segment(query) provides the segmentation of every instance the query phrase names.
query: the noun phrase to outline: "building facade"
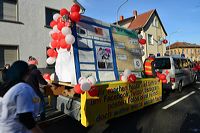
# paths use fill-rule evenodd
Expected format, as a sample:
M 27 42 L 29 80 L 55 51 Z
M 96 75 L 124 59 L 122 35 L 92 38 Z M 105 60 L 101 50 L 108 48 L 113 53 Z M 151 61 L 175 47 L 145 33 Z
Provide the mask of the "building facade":
M 140 35 L 141 34 L 146 41 L 147 42 L 144 46 L 145 56 L 144 54 L 143 59 L 147 58 L 150 54 L 154 54 L 155 55 L 160 54 L 158 55 L 163 56 L 166 52 L 166 45 L 162 43 L 162 39 L 166 38 L 167 34 L 162 23 L 156 10 L 154 9 L 139 15 L 138 16 L 137 11 L 133 11 L 133 17 L 127 18 L 125 20 L 123 16 L 120 17 L 120 20 L 117 24 L 126 28 L 137 31 Z
M 176 42 L 172 44 L 165 49 L 167 49 L 166 53 L 170 55 L 184 55 L 185 57 L 190 59 L 194 61 L 200 61 L 200 45 L 188 43 L 186 42 Z
M 51 29 L 49 25 L 53 17 L 54 13 L 58 12 L 62 8 L 67 8 L 69 11 L 71 6 L 75 3 L 79 4 L 81 7 L 81 12 L 83 12 L 84 8 L 78 3 L 74 0 L 62 0 L 56 1 L 42 0 L 1 0 L 0 3 L 0 61 L 0 67 L 2 67 L 6 64 L 10 64 L 18 59 L 27 61 L 29 56 L 33 56 L 37 59 L 39 63 L 38 68 L 44 68 L 47 66 L 46 59 L 47 59 L 46 52 L 47 46 L 49 46 L 50 41 L 49 32 Z

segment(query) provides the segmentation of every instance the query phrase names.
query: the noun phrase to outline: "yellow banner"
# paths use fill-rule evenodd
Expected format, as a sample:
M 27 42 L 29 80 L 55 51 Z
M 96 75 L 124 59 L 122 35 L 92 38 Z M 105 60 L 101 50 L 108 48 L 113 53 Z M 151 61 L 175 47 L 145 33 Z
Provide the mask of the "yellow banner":
M 124 115 L 129 113 L 140 109 L 144 107 L 158 102 L 162 100 L 162 84 L 157 79 L 151 78 L 147 78 L 149 79 L 138 79 L 135 84 L 134 82 L 133 84 L 125 82 L 120 82 L 122 81 L 116 82 L 106 83 L 95 85 L 98 90 L 98 96 L 96 97 L 92 97 L 87 93 L 82 94 L 81 97 L 81 121 L 82 125 L 86 127 L 90 125 L 92 125 L 100 121 L 104 121 L 107 120 Z

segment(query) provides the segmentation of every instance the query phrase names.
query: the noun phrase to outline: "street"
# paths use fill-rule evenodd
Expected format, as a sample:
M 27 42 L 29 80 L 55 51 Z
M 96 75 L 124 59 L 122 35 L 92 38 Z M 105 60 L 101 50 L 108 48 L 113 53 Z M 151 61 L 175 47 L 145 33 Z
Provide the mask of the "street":
M 77 121 L 72 118 L 67 116 L 60 120 L 49 123 L 48 127 L 42 127 L 46 133 L 53 133 L 57 132 L 62 133 L 76 133 L 80 132 L 82 133 L 86 132 L 91 133 L 99 132 L 108 133 L 162 133 L 179 133 L 177 132 L 186 133 L 200 133 L 200 83 L 193 85 L 189 85 L 185 87 L 181 93 L 175 91 L 165 94 L 164 101 L 158 103 L 127 115 L 104 122 L 95 125 L 91 127 L 85 128 Z

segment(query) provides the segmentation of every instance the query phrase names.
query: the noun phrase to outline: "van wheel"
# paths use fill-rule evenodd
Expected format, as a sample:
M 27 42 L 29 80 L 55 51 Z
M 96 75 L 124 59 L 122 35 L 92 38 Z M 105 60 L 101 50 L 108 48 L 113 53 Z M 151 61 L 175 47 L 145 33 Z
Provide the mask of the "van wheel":
M 182 92 L 182 87 L 183 89 L 182 82 L 183 81 L 180 81 L 178 85 L 178 92 Z

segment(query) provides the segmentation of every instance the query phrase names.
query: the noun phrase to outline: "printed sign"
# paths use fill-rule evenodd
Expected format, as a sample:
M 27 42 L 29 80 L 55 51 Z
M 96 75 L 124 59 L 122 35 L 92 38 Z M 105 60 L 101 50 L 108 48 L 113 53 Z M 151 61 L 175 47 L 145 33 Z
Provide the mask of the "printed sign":
M 113 64 L 112 57 L 111 48 L 107 47 L 96 47 L 96 50 L 97 54 L 96 52 L 97 60 L 97 65 L 99 69 L 113 69 Z
M 142 61 L 142 50 L 140 47 L 140 43 L 139 45 L 138 40 L 137 34 L 136 32 L 125 29 L 121 27 L 111 26 L 114 43 L 115 49 L 116 58 L 117 66 L 119 72 L 123 71 L 126 69 L 128 69 L 132 71 L 142 71 L 142 67 L 136 66 L 132 63 L 135 62 L 135 59 L 141 59 Z
M 125 82 L 119 82 L 103 83 L 95 86 L 98 91 L 98 96 L 94 97 L 92 97 L 87 93 L 82 94 L 81 97 L 81 121 L 82 125 L 86 126 L 92 125 L 98 122 L 107 120 L 127 114 L 143 108 L 144 107 L 158 102 L 162 100 L 162 89 L 161 84 L 158 80 L 153 78 L 148 78 L 150 79 L 139 79 L 134 83 L 133 84 Z
M 137 69 L 141 69 L 142 67 L 142 61 L 139 59 L 134 59 L 134 67 Z

